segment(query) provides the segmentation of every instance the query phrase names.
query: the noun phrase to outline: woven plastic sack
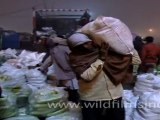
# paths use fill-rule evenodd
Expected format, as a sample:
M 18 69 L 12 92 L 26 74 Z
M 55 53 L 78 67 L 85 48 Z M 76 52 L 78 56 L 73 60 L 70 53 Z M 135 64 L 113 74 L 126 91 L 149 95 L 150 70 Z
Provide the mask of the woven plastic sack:
M 31 69 L 26 72 L 26 77 L 28 85 L 32 88 L 32 87 L 39 88 L 45 85 L 46 82 L 45 82 L 47 78 L 47 77 L 38 70 L 37 71 L 37 67 L 36 69 Z
M 59 90 L 59 91 L 55 89 L 54 90 L 49 88 L 50 89 L 46 88 L 44 89 L 40 89 L 34 92 L 30 97 L 30 110 L 29 110 L 31 115 L 37 116 L 40 117 L 47 117 L 52 116 L 63 113 L 68 110 L 67 109 L 67 108 L 64 107 L 66 106 L 61 106 L 61 103 L 65 103 L 66 98 L 64 93 Z M 56 106 L 51 106 L 54 104 Z
M 137 76 L 137 80 L 134 88 L 134 93 L 135 95 L 139 95 L 139 96 L 146 92 L 155 92 L 160 90 L 160 86 L 158 89 L 158 86 L 155 85 L 158 85 L 160 82 L 160 77 L 157 76 L 151 73 L 145 73 L 147 74 L 142 74 Z
M 94 41 L 96 43 L 99 45 L 101 45 L 103 41 L 104 42 L 108 43 L 112 49 L 113 49 L 117 52 L 123 54 L 133 54 L 134 47 L 133 44 L 133 40 L 132 35 L 129 29 L 123 22 L 118 19 L 111 17 L 107 17 L 101 16 L 97 18 L 94 21 L 89 23 L 77 31 L 77 32 L 81 32 L 90 36 Z
M 0 67 L 0 74 L 2 74 L 10 77 L 10 80 L 20 83 L 25 83 L 26 82 L 25 73 L 26 70 L 24 69 L 19 69 L 15 67 L 10 64 L 6 63 L 4 63 L 3 66 Z
M 0 119 L 3 119 L 12 117 L 17 115 L 18 113 L 18 111 L 16 105 L 16 96 L 13 94 L 9 92 L 7 92 L 3 90 L 2 97 L 0 99 Z
M 19 56 L 20 60 L 19 58 L 19 62 L 25 66 L 35 66 L 40 63 L 42 62 L 43 58 L 44 57 L 46 53 L 42 53 L 34 52 L 23 50 Z

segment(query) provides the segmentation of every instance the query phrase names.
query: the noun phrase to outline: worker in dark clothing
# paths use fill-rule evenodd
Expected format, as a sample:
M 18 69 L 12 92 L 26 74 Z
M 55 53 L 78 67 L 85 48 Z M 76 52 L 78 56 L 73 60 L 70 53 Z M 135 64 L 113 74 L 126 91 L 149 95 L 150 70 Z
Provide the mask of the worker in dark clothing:
M 137 52 L 139 56 L 141 56 L 143 45 L 144 45 L 143 40 L 140 36 L 136 36 L 133 41 L 133 43 L 134 47 Z M 136 70 L 134 72 L 139 74 L 140 72 L 141 74 L 141 66 L 134 66 L 137 67 L 137 70 L 133 69 Z
M 79 88 L 77 79 L 75 74 L 72 69 L 70 65 L 69 59 L 69 55 L 71 51 L 70 50 L 67 43 L 67 40 L 63 38 L 55 36 L 50 36 L 50 37 L 47 44 L 49 45 L 50 52 L 50 56 L 47 60 L 41 67 L 40 70 L 43 71 L 48 71 L 45 69 L 48 69 L 49 65 L 54 63 L 55 69 L 55 76 L 58 81 L 58 86 L 65 87 L 69 94 L 68 100 L 73 102 L 78 103 L 79 100 L 78 89 Z
M 143 41 L 143 40 L 140 36 L 136 36 L 134 40 L 133 41 L 134 48 L 136 49 L 139 55 L 140 55 L 144 44 Z

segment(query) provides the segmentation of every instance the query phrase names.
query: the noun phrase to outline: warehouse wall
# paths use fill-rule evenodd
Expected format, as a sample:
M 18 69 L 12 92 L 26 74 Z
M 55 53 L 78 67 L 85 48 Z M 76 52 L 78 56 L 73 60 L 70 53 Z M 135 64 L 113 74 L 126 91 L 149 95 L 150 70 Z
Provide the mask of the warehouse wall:
M 32 32 L 32 7 L 41 8 L 66 8 L 83 9 L 87 8 L 90 9 L 91 15 L 95 18 L 99 15 L 103 15 L 115 17 L 120 19 L 126 23 L 132 31 L 133 32 L 138 33 L 144 36 L 149 34 L 153 35 L 158 36 L 158 32 L 160 31 L 160 24 L 158 24 L 160 20 L 160 16 L 158 15 L 160 12 L 159 3 L 160 5 L 159 0 L 150 1 L 152 0 L 145 1 L 147 0 L 93 0 L 0 0 L 0 27 L 2 27 L 5 29 L 10 29 L 18 31 L 27 32 Z M 154 30 L 152 33 L 148 31 L 149 28 L 153 28 Z

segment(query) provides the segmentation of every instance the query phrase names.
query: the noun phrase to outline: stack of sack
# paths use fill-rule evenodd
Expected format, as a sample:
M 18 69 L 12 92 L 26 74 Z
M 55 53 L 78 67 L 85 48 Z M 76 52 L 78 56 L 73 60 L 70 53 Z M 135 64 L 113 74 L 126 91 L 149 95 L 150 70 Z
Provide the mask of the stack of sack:
M 11 83 L 4 86 L 3 85 L 3 90 L 7 91 L 16 96 L 17 107 L 25 107 L 27 105 L 29 96 L 32 92 L 32 91 L 26 84 L 22 84 L 16 83 L 11 82 Z
M 60 90 L 57 90 L 59 89 L 61 88 L 53 89 L 43 88 L 45 89 L 40 89 L 34 92 L 30 97 L 30 110 L 29 110 L 31 115 L 41 117 L 48 117 L 53 116 L 64 113 L 65 112 L 69 109 L 68 108 L 64 106 L 65 102 L 67 97 L 65 93 L 67 92 Z
M 160 101 L 159 103 L 160 95 L 160 77 L 155 75 L 151 73 L 145 73 L 147 74 L 142 74 L 137 76 L 137 81 L 134 88 L 134 94 L 139 96 L 140 98 L 138 99 L 137 106 L 132 116 L 132 120 L 159 120 L 160 114 Z
M 10 49 L 6 49 L 8 50 L 0 51 L 0 65 L 1 65 L 5 62 L 6 62 L 12 65 L 20 68 L 33 67 L 41 63 L 46 53 L 42 53 L 34 52 L 23 50 L 22 52 L 18 51 Z M 18 52 L 19 52 L 21 53 L 19 54 Z
M 21 69 L 19 69 L 9 64 L 5 63 L 0 69 L 1 78 L 0 79 L 0 83 L 3 91 L 6 91 L 11 93 L 11 94 L 16 96 L 16 100 L 18 107 L 21 107 L 26 106 L 28 99 L 29 96 L 32 91 L 31 90 L 27 84 L 26 85 L 25 70 Z
M 137 108 L 134 112 L 132 120 L 160 120 L 160 92 L 147 92 L 145 93 L 141 96 L 140 97 L 137 104 Z
M 147 74 L 142 74 L 137 76 L 137 80 L 134 88 L 134 93 L 135 95 L 139 95 L 139 96 L 143 94 L 145 92 L 156 92 L 157 90 L 156 85 L 160 83 L 160 77 L 157 76 L 151 73 L 145 73 Z

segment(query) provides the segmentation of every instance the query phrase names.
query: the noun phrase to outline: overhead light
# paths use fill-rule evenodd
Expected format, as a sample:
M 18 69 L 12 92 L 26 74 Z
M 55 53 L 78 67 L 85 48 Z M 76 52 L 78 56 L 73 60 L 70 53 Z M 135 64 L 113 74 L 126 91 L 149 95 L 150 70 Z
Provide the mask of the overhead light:
M 153 32 L 153 28 L 152 30 L 151 28 L 147 31 L 152 32 Z

